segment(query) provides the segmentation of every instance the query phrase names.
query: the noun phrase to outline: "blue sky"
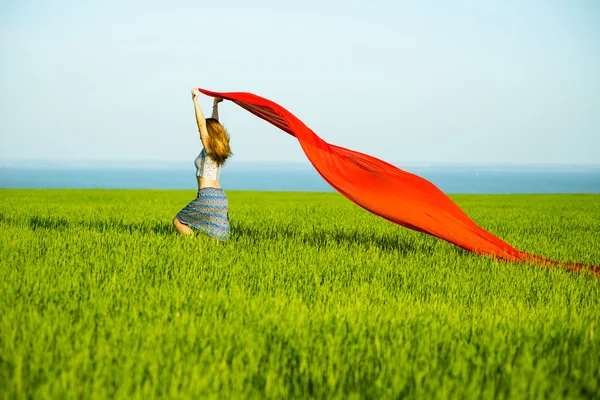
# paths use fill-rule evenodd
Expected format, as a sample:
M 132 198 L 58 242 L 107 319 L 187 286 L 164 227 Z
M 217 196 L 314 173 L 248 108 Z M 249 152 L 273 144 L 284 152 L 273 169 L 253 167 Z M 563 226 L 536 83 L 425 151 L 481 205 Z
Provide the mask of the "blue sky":
M 200 148 L 189 91 L 193 86 L 222 91 L 248 91 L 272 99 L 293 112 L 325 140 L 399 164 L 420 163 L 600 163 L 600 7 L 597 1 L 362 1 L 238 1 L 217 2 L 5 0 L 0 5 L 0 163 L 15 160 L 73 160 L 140 161 L 193 160 Z M 231 133 L 235 161 L 304 161 L 304 154 L 294 139 L 229 102 L 221 106 L 221 119 Z M 203 98 L 200 105 L 209 113 L 211 100 Z

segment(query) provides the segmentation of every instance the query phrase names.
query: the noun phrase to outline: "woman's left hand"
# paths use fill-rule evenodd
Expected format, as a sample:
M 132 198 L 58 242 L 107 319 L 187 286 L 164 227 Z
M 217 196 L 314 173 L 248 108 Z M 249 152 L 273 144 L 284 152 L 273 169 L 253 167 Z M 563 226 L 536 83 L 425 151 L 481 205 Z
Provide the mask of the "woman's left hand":
M 194 101 L 197 100 L 198 96 L 200 95 L 200 91 L 196 88 L 195 88 L 191 90 L 192 98 Z
M 219 97 L 215 97 L 217 98 L 214 98 L 214 103 L 215 105 L 223 101 L 223 98 Z

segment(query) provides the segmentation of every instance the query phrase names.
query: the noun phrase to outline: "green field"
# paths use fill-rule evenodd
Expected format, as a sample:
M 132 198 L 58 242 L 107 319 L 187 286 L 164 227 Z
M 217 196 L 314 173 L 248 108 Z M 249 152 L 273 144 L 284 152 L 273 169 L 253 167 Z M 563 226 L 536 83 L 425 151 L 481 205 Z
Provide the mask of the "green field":
M 228 243 L 214 243 L 204 237 L 177 237 L 170 223 L 175 213 L 195 196 L 195 191 L 0 190 L 0 398 L 109 399 L 199 398 L 453 398 L 600 398 L 600 278 L 530 265 L 500 262 L 475 255 L 437 239 L 405 229 L 373 216 L 334 193 L 280 193 L 228 192 L 233 233 Z M 457 195 L 452 198 L 479 224 L 520 249 L 561 260 L 600 264 L 600 195 Z

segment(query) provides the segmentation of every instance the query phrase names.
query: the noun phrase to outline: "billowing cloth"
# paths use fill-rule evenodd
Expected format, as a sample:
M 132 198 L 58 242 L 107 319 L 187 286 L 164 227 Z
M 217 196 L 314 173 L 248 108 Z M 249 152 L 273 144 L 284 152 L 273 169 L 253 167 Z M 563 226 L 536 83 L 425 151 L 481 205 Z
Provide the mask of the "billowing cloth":
M 327 143 L 318 136 L 294 115 L 276 103 L 251 93 L 237 92 L 222 93 L 199 89 L 204 94 L 214 97 L 221 97 L 234 103 L 297 138 L 307 157 L 317 171 L 330 185 L 347 198 L 361 207 L 396 224 L 437 237 L 470 251 L 480 254 L 510 261 L 530 261 L 543 264 L 549 267 L 560 266 L 576 271 L 587 270 L 600 275 L 600 267 L 578 263 L 556 261 L 518 250 L 474 223 L 454 202 L 432 183 L 418 176 L 402 170 L 386 162 L 371 156 Z
M 228 214 L 228 200 L 224 192 L 221 188 L 206 187 L 199 190 L 197 197 L 182 209 L 176 216 L 179 221 L 198 230 L 202 231 L 215 238 L 222 240 L 228 239 L 230 231 L 230 226 Z

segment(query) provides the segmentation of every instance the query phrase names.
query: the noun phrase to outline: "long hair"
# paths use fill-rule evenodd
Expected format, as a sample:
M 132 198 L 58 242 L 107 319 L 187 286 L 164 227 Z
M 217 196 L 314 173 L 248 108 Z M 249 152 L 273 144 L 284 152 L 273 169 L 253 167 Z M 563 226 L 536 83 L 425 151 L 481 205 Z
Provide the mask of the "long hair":
M 230 136 L 224 127 L 220 123 L 219 121 L 213 118 L 207 118 L 206 121 L 207 131 L 209 136 L 209 140 L 207 144 L 207 154 L 221 167 L 232 154 L 229 143 L 230 141 Z

